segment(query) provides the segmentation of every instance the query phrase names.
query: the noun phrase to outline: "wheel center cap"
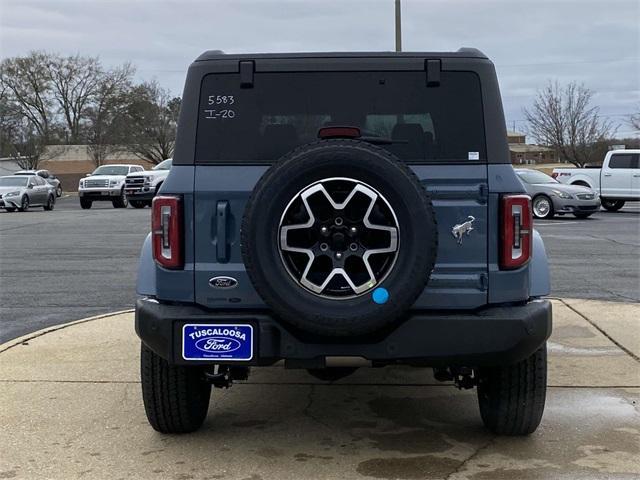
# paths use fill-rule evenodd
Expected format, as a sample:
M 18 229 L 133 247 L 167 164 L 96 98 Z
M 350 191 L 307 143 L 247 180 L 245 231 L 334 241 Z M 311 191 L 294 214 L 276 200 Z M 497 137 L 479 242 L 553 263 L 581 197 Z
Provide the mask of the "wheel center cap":
M 332 248 L 335 251 L 342 251 L 346 249 L 346 237 L 344 233 L 340 232 L 334 232 L 331 238 Z

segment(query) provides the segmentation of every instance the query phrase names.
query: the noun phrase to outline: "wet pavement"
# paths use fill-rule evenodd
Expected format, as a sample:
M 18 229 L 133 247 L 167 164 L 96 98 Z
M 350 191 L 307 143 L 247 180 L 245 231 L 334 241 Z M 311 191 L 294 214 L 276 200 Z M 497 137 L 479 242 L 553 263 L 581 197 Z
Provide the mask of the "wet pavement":
M 319 382 L 302 371 L 286 371 L 279 368 L 255 369 L 248 382 L 239 382 L 228 390 L 214 389 L 208 419 L 200 431 L 186 435 L 161 435 L 152 430 L 144 416 L 137 368 L 139 345 L 132 331 L 132 314 L 128 313 L 71 325 L 31 339 L 0 345 L 0 446 L 0 478 L 219 479 L 487 479 L 635 479 L 640 477 L 640 366 L 636 341 L 616 336 L 618 331 L 638 331 L 640 305 L 565 300 L 554 302 L 555 331 L 549 343 L 550 363 L 547 405 L 541 427 L 527 438 L 495 437 L 482 427 L 474 391 L 462 391 L 434 381 L 429 369 L 405 368 L 364 369 L 334 384 Z M 606 320 L 615 327 L 610 334 Z

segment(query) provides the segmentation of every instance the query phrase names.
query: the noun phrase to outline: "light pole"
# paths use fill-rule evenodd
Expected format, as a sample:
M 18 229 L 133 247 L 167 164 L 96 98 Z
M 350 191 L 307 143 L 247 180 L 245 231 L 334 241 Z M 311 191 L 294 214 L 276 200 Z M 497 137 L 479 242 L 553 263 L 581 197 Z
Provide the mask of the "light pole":
M 395 0 L 395 52 L 402 52 L 402 44 L 401 21 L 401 0 Z

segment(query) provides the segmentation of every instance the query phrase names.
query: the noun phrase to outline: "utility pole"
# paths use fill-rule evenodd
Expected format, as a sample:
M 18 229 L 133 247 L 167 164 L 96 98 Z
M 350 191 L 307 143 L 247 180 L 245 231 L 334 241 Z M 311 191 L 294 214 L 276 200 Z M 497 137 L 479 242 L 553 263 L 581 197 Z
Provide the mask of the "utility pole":
M 402 52 L 402 44 L 401 21 L 401 0 L 395 0 L 395 52 Z

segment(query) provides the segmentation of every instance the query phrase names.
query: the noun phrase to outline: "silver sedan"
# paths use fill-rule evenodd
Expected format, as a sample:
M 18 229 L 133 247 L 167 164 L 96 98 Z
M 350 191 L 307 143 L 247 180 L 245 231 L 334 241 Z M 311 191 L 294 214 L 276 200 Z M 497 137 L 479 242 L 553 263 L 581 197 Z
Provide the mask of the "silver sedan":
M 599 210 L 601 203 L 598 193 L 588 187 L 563 184 L 542 172 L 530 169 L 515 169 L 516 173 L 522 182 L 527 193 L 531 196 L 533 213 L 536 218 L 551 218 L 556 214 L 572 214 L 578 218 L 586 218 Z
M 63 192 L 62 189 L 62 184 L 59 178 L 58 178 L 53 174 L 49 171 L 44 169 L 38 170 L 22 170 L 14 173 L 14 175 L 37 175 L 41 177 L 48 183 L 53 186 L 57 197 L 61 197 Z
M 55 192 L 55 188 L 38 175 L 25 176 L 21 175 L 17 176 L 4 176 L 0 177 L 0 208 L 4 208 L 7 212 L 12 212 L 16 210 L 26 211 L 31 207 L 39 206 L 48 211 L 54 208 L 56 196 Z

